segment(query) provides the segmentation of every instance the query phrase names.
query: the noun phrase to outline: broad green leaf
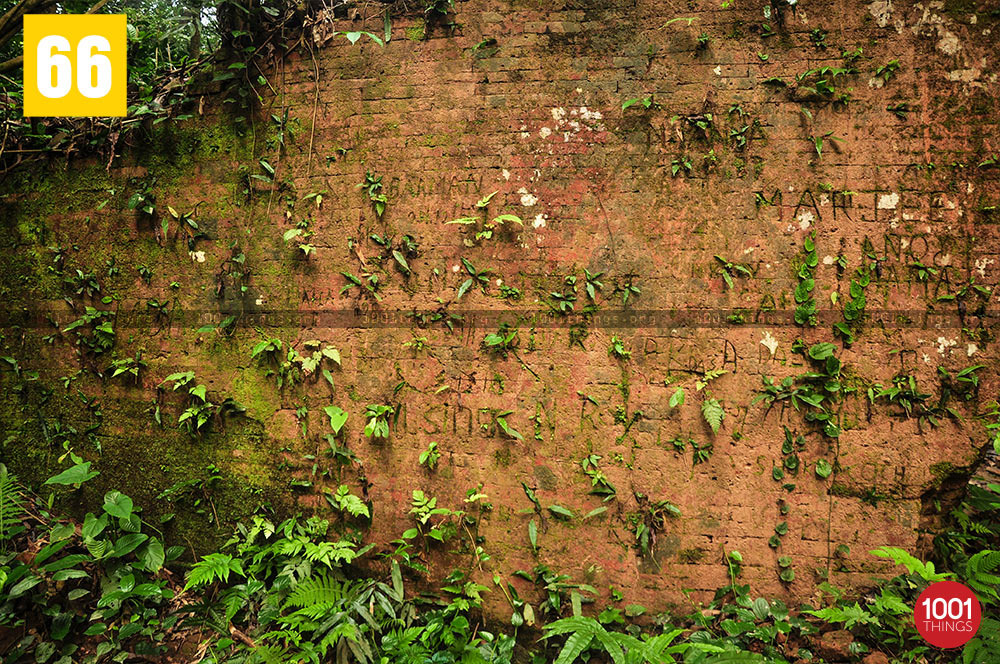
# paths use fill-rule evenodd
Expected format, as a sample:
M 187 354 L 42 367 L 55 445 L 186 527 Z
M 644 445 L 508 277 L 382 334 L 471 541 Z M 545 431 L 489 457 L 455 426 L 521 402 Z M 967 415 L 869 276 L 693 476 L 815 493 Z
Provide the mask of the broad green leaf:
M 133 502 L 131 498 L 117 491 L 110 491 L 104 496 L 103 510 L 113 517 L 127 520 L 131 517 L 133 509 Z
M 824 479 L 828 478 L 832 473 L 833 469 L 830 463 L 824 459 L 820 459 L 816 462 L 815 471 L 816 475 L 821 478 Z
M 330 419 L 330 425 L 335 434 L 339 434 L 341 430 L 348 418 L 348 413 L 347 413 L 337 406 L 332 405 L 323 408 L 324 411 Z
M 685 391 L 683 387 L 678 387 L 675 391 L 670 398 L 669 403 L 669 408 L 675 408 L 679 406 L 684 404 L 685 400 Z
M 51 477 L 44 482 L 44 485 L 56 484 L 61 485 L 77 485 L 82 483 L 97 476 L 99 472 L 90 470 L 91 462 L 83 462 L 65 470 L 55 476 Z

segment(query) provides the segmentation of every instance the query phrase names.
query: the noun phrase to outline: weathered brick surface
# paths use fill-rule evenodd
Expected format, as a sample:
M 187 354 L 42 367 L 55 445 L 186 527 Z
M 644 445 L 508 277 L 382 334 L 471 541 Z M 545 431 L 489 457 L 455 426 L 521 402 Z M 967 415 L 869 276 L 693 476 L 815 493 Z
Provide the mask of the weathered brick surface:
M 119 356 L 141 348 L 150 366 L 140 389 L 83 377 L 80 384 L 104 403 L 102 480 L 128 479 L 153 511 L 156 493 L 211 458 L 233 483 L 263 488 L 275 501 L 317 505 L 318 489 L 344 481 L 360 491 L 354 470 L 333 471 L 304 493 L 286 488 L 289 479 L 310 477 L 314 454 L 326 470 L 323 406 L 334 403 L 351 412 L 346 440 L 361 460 L 376 514 L 366 541 L 387 542 L 408 527 L 409 494 L 417 487 L 458 509 L 468 489 L 481 485 L 494 507 L 478 526 L 491 559 L 475 572 L 482 582 L 541 562 L 600 588 L 621 587 L 629 601 L 657 608 L 682 600 L 681 589 L 710 592 L 727 581 L 722 552 L 740 550 L 754 591 L 805 599 L 821 577 L 851 587 L 884 570 L 866 552 L 883 543 L 915 549 L 921 528 L 935 523 L 937 490 L 951 469 L 970 466 L 987 439 L 975 414 L 996 395 L 993 296 L 941 301 L 969 281 L 991 288 L 998 282 L 997 202 L 997 106 L 997 14 L 983 3 L 803 2 L 779 24 L 755 5 L 722 11 L 716 2 L 460 2 L 454 29 L 396 17 L 387 46 L 335 40 L 318 51 L 293 53 L 269 78 L 277 92 L 255 122 L 256 148 L 288 186 L 272 193 L 260 181 L 247 203 L 237 167 L 261 168 L 238 150 L 198 148 L 196 160 L 136 159 L 155 176 L 159 208 L 192 209 L 210 236 L 189 253 L 173 232 L 163 248 L 123 205 L 134 169 L 111 169 L 118 198 L 106 208 L 71 203 L 36 217 L 32 194 L 7 198 L 21 244 L 44 264 L 44 244 L 79 244 L 66 266 L 101 268 L 114 255 L 125 274 L 107 279 L 117 297 Z M 843 433 L 830 439 L 791 407 L 750 405 L 764 377 L 785 378 L 807 370 L 792 343 L 831 341 L 857 267 L 874 257 L 879 267 L 866 291 L 868 314 L 853 345 L 837 349 L 852 388 L 836 411 Z M 249 407 L 250 424 L 231 423 L 202 443 L 151 428 L 146 408 L 164 375 L 193 369 L 219 400 L 231 395 Z M 965 421 L 942 418 L 937 428 L 867 398 L 867 386 L 907 373 L 937 402 L 941 392 L 938 366 L 954 371 L 984 363 L 977 400 L 954 404 Z M 331 389 L 322 379 L 279 391 L 249 354 L 264 337 L 330 342 L 344 355 Z M 577 313 L 586 305 L 583 268 L 603 273 L 598 312 L 581 344 L 570 345 L 572 319 L 542 313 L 569 275 L 577 276 Z M 476 200 L 496 190 L 488 212 L 518 214 L 526 224 L 469 248 L 462 227 L 443 223 L 473 213 Z M 630 530 L 639 494 L 677 504 L 682 513 L 656 535 L 652 556 L 642 555 Z M 814 231 L 819 261 L 815 274 L 818 327 L 790 322 L 804 241 Z M 835 79 L 847 104 L 813 100 L 795 76 L 820 67 L 845 67 L 842 51 L 863 48 L 856 72 Z M 248 295 L 216 297 L 216 280 L 232 242 L 239 243 L 252 273 Z M 4 453 L 35 462 L 56 449 L 38 442 L 37 426 L 10 392 L 8 434 L 46 449 Z M 367 403 L 398 403 L 401 411 L 388 442 L 370 444 L 361 433 Z M 783 425 L 806 436 L 793 491 L 771 477 L 782 460 Z M 58 343 L 21 360 L 54 384 L 78 362 Z M 369 234 L 412 235 L 421 247 L 406 278 Z M 181 310 L 244 314 L 233 338 L 198 332 Z M 603 515 L 580 518 L 601 504 L 579 462 L 592 452 L 618 493 Z M 177 302 L 176 320 L 129 328 L 124 322 L 150 298 Z M 518 325 L 520 345 L 504 359 L 481 348 L 502 319 Z M 357 186 L 367 170 L 383 176 L 389 207 L 380 221 Z M 301 218 L 310 217 L 316 253 L 306 260 L 281 235 Z M 458 302 L 462 258 L 492 273 L 486 294 L 474 287 Z M 343 271 L 359 274 L 379 275 L 381 302 L 344 287 Z M 467 317 L 451 334 L 439 321 L 418 325 L 405 313 L 441 309 Z M 26 306 L 53 309 L 72 320 L 49 276 Z M 533 513 L 521 483 L 533 488 L 544 507 L 557 503 L 578 515 L 568 522 Z M 698 411 L 706 392 L 724 403 L 723 429 L 713 435 Z M 280 157 L 269 115 L 287 109 L 295 131 Z M 727 289 L 715 254 L 755 269 Z M 445 455 L 434 474 L 418 467 L 417 456 L 434 439 Z M 679 436 L 713 448 L 703 464 L 669 442 Z M 38 345 L 38 330 L 21 336 L 9 329 L 9 354 Z M 435 575 L 468 563 L 468 555 L 433 555 Z M 791 556 L 797 578 L 789 585 L 778 581 L 777 556 Z M 623 338 L 632 358 L 618 361 L 607 352 L 612 335 Z M 523 442 L 502 435 L 494 417 L 504 410 Z M 383 30 L 381 14 L 335 28 Z M 626 304 L 612 290 L 630 279 L 642 291 Z M 698 321 L 682 325 L 664 318 L 670 311 L 701 312 Z M 540 521 L 538 559 L 528 544 L 526 523 Z M 727 371 L 700 393 L 694 381 L 712 368 Z M 150 286 L 137 279 L 129 260 L 155 268 Z M 873 72 L 893 59 L 901 69 L 884 84 Z M 821 457 L 839 467 L 826 481 L 812 472 Z M 651 94 L 657 106 L 622 109 L 622 101 Z M 521 301 L 500 300 L 500 282 L 522 290 Z M 767 542 L 782 521 L 789 526 L 777 552 Z M 169 428 L 181 407 L 170 397 L 162 408 Z M 828 30 L 825 49 L 812 44 L 813 29 Z M 679 409 L 668 403 L 678 385 L 688 396 Z M 413 336 L 427 337 L 426 351 L 403 346 Z M 633 312 L 619 328 L 601 315 Z M 692 169 L 672 174 L 674 162 L 687 157 Z M 305 437 L 295 413 L 309 408 Z M 711 113 L 708 135 L 693 122 Z M 319 210 L 303 196 L 323 192 Z M 96 202 L 104 185 L 81 191 Z M 915 262 L 935 270 L 921 281 Z M 903 119 L 886 108 L 907 103 Z M 812 138 L 825 136 L 820 158 Z M 763 38 L 762 21 L 777 34 Z

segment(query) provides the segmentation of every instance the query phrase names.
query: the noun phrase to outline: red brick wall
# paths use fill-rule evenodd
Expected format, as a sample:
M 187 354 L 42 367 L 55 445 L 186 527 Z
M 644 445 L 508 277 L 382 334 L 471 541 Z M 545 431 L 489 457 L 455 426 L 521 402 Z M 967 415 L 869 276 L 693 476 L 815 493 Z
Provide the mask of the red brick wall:
M 628 602 L 659 608 L 682 600 L 681 589 L 711 591 L 727 582 L 722 552 L 738 550 L 755 592 L 806 599 L 823 577 L 840 586 L 862 585 L 883 568 L 866 552 L 883 544 L 917 549 L 920 527 L 934 524 L 939 485 L 951 469 L 972 465 L 987 438 L 975 414 L 996 396 L 994 326 L 976 307 L 993 310 L 994 295 L 942 301 L 969 281 L 991 288 L 997 281 L 997 169 L 983 163 L 998 153 L 996 43 L 1000 20 L 981 3 L 802 2 L 779 23 L 743 1 L 725 11 L 715 2 L 500 2 L 468 0 L 442 23 L 395 16 L 386 47 L 336 38 L 314 52 L 299 50 L 270 74 L 266 108 L 255 121 L 257 157 L 276 167 L 282 190 L 256 180 L 251 202 L 241 199 L 237 166 L 263 172 L 253 160 L 199 149 L 197 160 L 157 187 L 159 206 L 197 210 L 211 239 L 198 241 L 193 261 L 171 229 L 165 248 L 125 209 L 54 211 L 46 220 L 56 238 L 77 241 L 97 265 L 110 241 L 139 243 L 157 270 L 149 287 L 132 274 L 118 287 L 123 312 L 152 298 L 177 299 L 180 309 L 246 312 L 235 336 L 223 339 L 178 323 L 155 336 L 119 334 L 119 352 L 144 347 L 151 366 L 142 390 L 95 382 L 90 389 L 104 395 L 107 443 L 102 463 L 114 477 L 116 443 L 146 435 L 150 420 L 137 407 L 117 415 L 111 405 L 150 401 L 154 385 L 172 371 L 195 370 L 214 395 L 242 400 L 260 423 L 252 445 L 217 431 L 212 437 L 223 470 L 310 506 L 319 488 L 345 482 L 361 492 L 353 470 L 316 478 L 311 491 L 285 489 L 289 477 L 307 478 L 327 427 L 321 408 L 334 403 L 350 412 L 346 441 L 362 461 L 376 515 L 367 541 L 386 542 L 407 529 L 410 492 L 419 488 L 456 510 L 479 484 L 493 506 L 478 528 L 490 557 L 475 574 L 482 582 L 542 563 L 601 589 L 622 588 Z M 792 342 L 830 342 L 860 264 L 879 263 L 865 292 L 867 310 L 853 346 L 837 348 L 849 394 L 835 408 L 842 435 L 832 438 L 790 406 L 751 404 L 765 376 L 779 380 L 809 370 Z M 868 385 L 912 374 L 933 405 L 942 394 L 938 366 L 954 371 L 984 363 L 978 399 L 950 401 L 965 421 L 942 417 L 937 427 L 867 396 Z M 248 353 L 265 336 L 300 342 L 314 338 L 338 346 L 344 360 L 330 388 L 323 379 L 279 391 Z M 804 242 L 815 232 L 817 327 L 791 321 Z M 487 212 L 517 214 L 525 223 L 476 244 L 465 227 L 443 222 L 476 213 L 475 201 L 496 190 Z M 651 556 L 638 550 L 632 528 L 645 503 L 639 496 L 676 503 L 682 513 L 655 534 Z M 583 268 L 604 274 L 593 319 L 545 314 L 568 276 L 576 276 L 576 314 L 588 304 Z M 215 276 L 237 240 L 253 272 L 247 299 L 215 297 Z M 858 47 L 863 53 L 826 98 L 817 99 L 795 75 L 823 67 L 846 67 L 842 53 Z M 386 443 L 364 439 L 362 414 L 367 403 L 400 403 L 400 415 Z M 420 245 L 408 278 L 369 234 L 412 235 Z M 798 473 L 776 482 L 771 467 L 782 464 L 783 426 L 805 436 Z M 518 323 L 519 346 L 505 358 L 481 347 L 500 319 Z M 380 220 L 358 185 L 367 170 L 383 177 L 388 204 Z M 603 504 L 580 465 L 593 453 L 618 496 Z M 343 270 L 360 276 L 366 268 L 379 276 L 381 301 L 343 288 Z M 281 234 L 308 215 L 316 253 L 306 259 Z M 417 327 L 405 312 L 441 310 L 467 317 L 451 334 L 440 321 Z M 491 273 L 485 294 L 474 286 L 458 301 L 464 260 Z M 280 156 L 269 114 L 286 110 L 296 130 Z M 384 32 L 381 13 L 336 21 L 334 29 Z M 726 419 L 714 434 L 699 412 L 706 395 L 722 402 Z M 754 270 L 727 288 L 716 255 Z M 431 555 L 435 577 L 468 563 L 469 555 Z M 76 362 L 57 348 L 42 356 L 53 379 Z M 127 190 L 129 174 L 158 175 L 155 163 L 113 170 L 111 179 Z M 443 455 L 436 473 L 420 468 L 417 455 L 435 440 Z M 791 557 L 795 582 L 779 582 L 778 556 Z M 193 444 L 178 434 L 169 454 L 188 459 Z M 523 441 L 503 434 L 494 417 L 503 411 Z M 642 291 L 624 303 L 614 288 L 630 281 Z M 885 83 L 873 71 L 894 59 L 900 69 Z M 714 368 L 727 371 L 699 392 L 695 381 Z M 632 357 L 618 360 L 607 349 L 619 336 Z M 536 557 L 526 534 L 530 518 L 540 524 Z M 522 290 L 520 302 L 500 299 L 500 283 Z M 824 480 L 813 471 L 821 457 L 838 468 Z M 544 510 L 535 515 L 521 483 L 533 488 Z M 170 482 L 154 476 L 142 483 L 151 496 Z M 767 543 L 783 521 L 789 528 L 776 551 Z M 571 325 L 581 321 L 589 334 L 571 346 Z M 546 509 L 556 503 L 576 517 L 560 521 Z M 712 455 L 696 465 L 690 439 Z M 278 321 L 248 315 L 261 312 L 294 312 Z M 309 408 L 305 440 L 294 412 Z M 428 339 L 424 351 L 403 346 L 414 336 Z M 668 404 L 678 386 L 687 392 L 683 406 Z M 652 108 L 622 102 L 653 94 Z M 812 30 L 826 30 L 825 48 L 813 44 Z M 167 402 L 168 428 L 180 408 Z M 302 197 L 320 191 L 320 208 Z

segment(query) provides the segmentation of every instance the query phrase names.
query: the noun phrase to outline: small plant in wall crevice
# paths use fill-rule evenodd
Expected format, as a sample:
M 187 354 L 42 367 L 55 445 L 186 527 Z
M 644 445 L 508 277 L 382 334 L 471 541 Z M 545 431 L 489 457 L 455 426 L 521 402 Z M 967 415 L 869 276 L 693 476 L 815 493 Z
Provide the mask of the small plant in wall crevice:
M 385 440 L 389 437 L 390 427 L 390 419 L 393 423 L 398 416 L 398 411 L 396 407 L 384 404 L 369 404 L 366 409 L 365 416 L 367 420 L 364 432 L 365 436 L 373 440 Z

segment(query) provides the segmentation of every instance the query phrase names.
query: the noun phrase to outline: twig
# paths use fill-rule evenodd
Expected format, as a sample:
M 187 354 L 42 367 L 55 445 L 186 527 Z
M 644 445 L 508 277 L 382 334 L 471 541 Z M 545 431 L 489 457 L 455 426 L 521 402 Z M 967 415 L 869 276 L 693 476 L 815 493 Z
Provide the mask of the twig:
M 257 649 L 257 646 L 253 640 L 243 632 L 232 625 L 230 625 L 230 631 L 231 635 L 249 647 L 253 649 Z

